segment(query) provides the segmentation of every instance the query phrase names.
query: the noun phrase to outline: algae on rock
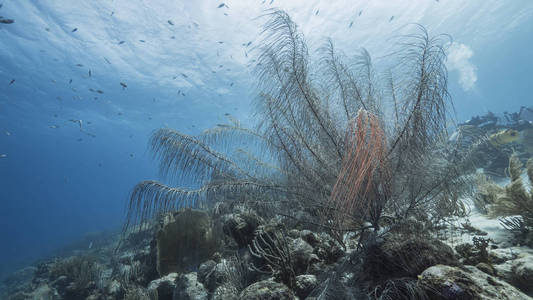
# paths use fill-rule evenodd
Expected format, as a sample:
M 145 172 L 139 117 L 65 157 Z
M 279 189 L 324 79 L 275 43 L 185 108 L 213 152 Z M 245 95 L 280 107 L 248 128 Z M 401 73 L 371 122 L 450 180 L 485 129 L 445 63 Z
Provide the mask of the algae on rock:
M 160 275 L 163 276 L 173 272 L 182 272 L 191 267 L 195 267 L 210 257 L 215 252 L 216 242 L 213 232 L 213 226 L 211 220 L 206 212 L 198 210 L 185 209 L 171 216 L 157 233 L 157 269 Z

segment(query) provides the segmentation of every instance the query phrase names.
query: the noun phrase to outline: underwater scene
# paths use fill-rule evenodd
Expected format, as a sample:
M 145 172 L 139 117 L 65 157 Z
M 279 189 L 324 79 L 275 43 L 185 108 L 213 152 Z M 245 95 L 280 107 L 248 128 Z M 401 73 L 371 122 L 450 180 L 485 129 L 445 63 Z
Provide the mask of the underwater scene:
M 533 0 L 334 0 L 330 1 L 234 0 L 0 0 L 0 300 L 30 299 L 146 299 L 150 300 L 295 299 L 533 299 L 533 53 Z

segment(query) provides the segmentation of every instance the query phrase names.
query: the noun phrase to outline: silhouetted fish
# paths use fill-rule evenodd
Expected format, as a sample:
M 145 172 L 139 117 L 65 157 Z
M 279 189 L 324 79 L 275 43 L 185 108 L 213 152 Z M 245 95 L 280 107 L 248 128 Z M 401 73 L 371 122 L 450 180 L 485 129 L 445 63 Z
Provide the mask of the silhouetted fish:
M 76 64 L 76 66 L 81 67 L 83 67 L 83 64 Z
M 105 93 L 101 90 L 97 90 L 96 92 L 100 94 L 101 94 Z
M 181 74 L 184 78 L 188 78 L 188 76 L 186 74 L 182 73 Z
M 139 40 L 139 42 L 145 43 L 145 40 Z
M 120 41 L 118 44 L 120 45 L 125 43 L 125 41 Z
M 123 89 L 127 88 L 127 85 L 125 83 L 121 82 L 120 81 L 120 85 L 124 88 Z
M 216 8 L 220 8 L 224 7 L 229 8 L 225 3 L 222 3 Z
M 70 85 L 72 83 L 72 79 L 70 79 L 69 82 Z
M 358 14 L 358 16 L 362 16 L 361 15 L 363 11 L 364 10 L 360 10 Z
M 391 18 L 389 20 L 390 23 L 394 18 L 394 16 L 391 16 Z
M 12 79 L 9 84 L 10 85 L 12 85 L 15 81 L 15 79 Z
M 75 28 L 70 32 L 75 32 L 79 29 Z
M 70 119 L 69 121 L 74 123 L 78 123 L 78 124 L 80 128 L 80 130 L 82 130 L 82 126 L 83 122 L 82 120 L 78 120 Z
M 350 29 L 353 25 L 353 21 L 351 21 L 349 25 L 349 27 Z
M 6 24 L 10 24 L 14 23 L 14 20 L 12 19 L 4 19 L 0 18 L 0 23 Z
M 6 158 L 7 156 L 7 154 L 0 154 L 0 158 Z
M 88 74 L 90 78 L 92 75 L 92 73 L 90 69 L 89 68 Z
M 171 25 L 173 26 L 175 24 L 170 20 L 166 21 Z
M 315 14 L 316 15 L 320 14 L 319 13 L 319 10 L 317 10 Z
M 104 56 L 104 60 L 109 64 L 111 64 L 109 60 L 105 57 Z

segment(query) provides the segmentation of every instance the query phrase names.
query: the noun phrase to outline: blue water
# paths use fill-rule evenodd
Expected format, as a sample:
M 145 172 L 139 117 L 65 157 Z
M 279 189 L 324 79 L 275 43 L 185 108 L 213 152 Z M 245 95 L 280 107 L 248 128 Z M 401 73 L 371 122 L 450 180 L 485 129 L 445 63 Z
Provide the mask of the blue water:
M 329 35 L 347 55 L 355 55 L 360 47 L 367 48 L 379 66 L 390 48 L 391 38 L 409 32 L 409 23 L 421 23 L 433 33 L 450 33 L 454 39 L 449 85 L 456 104 L 458 121 L 489 111 L 516 111 L 523 105 L 533 105 L 530 86 L 533 67 L 530 49 L 533 44 L 533 2 L 487 0 L 465 1 L 327 1 L 224 1 L 228 5 L 218 9 L 220 1 L 119 1 L 0 0 L 0 17 L 16 20 L 13 24 L 0 24 L 0 154 L 6 154 L 0 160 L 0 274 L 46 255 L 90 232 L 119 228 L 124 219 L 124 210 L 131 188 L 142 179 L 158 179 L 157 166 L 146 149 L 151 131 L 168 126 L 192 135 L 226 120 L 227 113 L 247 124 L 253 124 L 251 103 L 256 93 L 250 67 L 262 20 L 257 18 L 268 8 L 276 6 L 287 10 L 305 34 L 311 48 L 318 47 Z

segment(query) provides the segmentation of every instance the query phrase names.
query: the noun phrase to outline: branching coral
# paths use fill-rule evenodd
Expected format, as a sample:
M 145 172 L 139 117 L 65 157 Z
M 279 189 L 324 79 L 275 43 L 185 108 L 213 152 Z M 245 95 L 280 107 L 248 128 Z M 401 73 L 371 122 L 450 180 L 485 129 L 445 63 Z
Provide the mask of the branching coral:
M 399 220 L 411 215 L 439 214 L 439 202 L 455 209 L 466 184 L 462 180 L 468 156 L 446 148 L 446 129 L 451 103 L 447 90 L 446 53 L 444 36 L 431 37 L 422 26 L 418 26 L 418 34 L 404 36 L 396 53 L 400 62 L 385 72 L 389 78 L 383 83 L 375 73 L 369 53 L 364 49 L 352 64 L 345 63 L 346 58 L 329 40 L 319 51 L 321 58 L 315 68 L 310 59 L 304 37 L 286 12 L 273 9 L 264 16 L 268 19 L 263 28 L 262 43 L 257 47 L 256 68 L 259 95 L 256 102 L 259 123 L 255 129 L 247 129 L 231 118 L 230 124 L 222 124 L 197 136 L 189 136 L 170 129 L 160 129 L 153 134 L 151 141 L 152 152 L 160 162 L 161 173 L 171 181 L 196 183 L 197 189 L 172 187 L 156 181 L 140 182 L 131 193 L 126 226 L 184 206 L 205 207 L 215 195 L 242 194 L 261 194 L 277 204 L 270 207 L 289 215 L 305 210 L 312 216 L 326 216 L 322 225 L 337 231 L 349 229 L 348 224 L 370 223 L 378 230 L 381 217 L 385 214 Z M 395 108 L 392 114 L 381 108 L 388 104 Z
M 511 183 L 503 188 L 495 188 L 493 183 L 484 184 L 492 188 L 485 188 L 480 191 L 488 194 L 485 198 L 493 199 L 488 208 L 489 216 L 494 218 L 499 217 L 503 226 L 516 234 L 524 241 L 531 243 L 533 240 L 529 235 L 533 230 L 533 188 L 526 188 L 521 177 L 522 173 L 522 165 L 517 155 L 513 154 L 510 158 L 508 171 Z M 527 161 L 527 174 L 531 185 L 533 185 L 533 157 Z

